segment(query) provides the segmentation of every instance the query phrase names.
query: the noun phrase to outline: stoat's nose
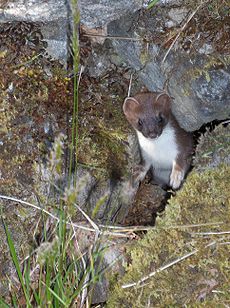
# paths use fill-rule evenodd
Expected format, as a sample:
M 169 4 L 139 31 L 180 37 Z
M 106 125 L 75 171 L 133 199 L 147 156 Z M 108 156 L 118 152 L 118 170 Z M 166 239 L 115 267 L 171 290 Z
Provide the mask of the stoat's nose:
M 153 139 L 158 137 L 158 134 L 154 132 L 150 132 L 149 134 L 149 138 Z

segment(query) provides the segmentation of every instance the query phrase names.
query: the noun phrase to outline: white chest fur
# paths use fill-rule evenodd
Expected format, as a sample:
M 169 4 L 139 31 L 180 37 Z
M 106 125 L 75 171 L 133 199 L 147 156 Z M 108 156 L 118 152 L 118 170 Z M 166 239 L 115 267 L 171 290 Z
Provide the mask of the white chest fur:
M 137 134 L 142 154 L 144 160 L 146 165 L 150 168 L 151 166 L 155 169 L 166 169 L 171 170 L 174 162 L 178 154 L 178 147 L 176 143 L 176 138 L 174 129 L 168 124 L 164 129 L 160 137 L 156 139 L 152 139 L 144 137 L 143 134 L 138 131 L 137 130 Z

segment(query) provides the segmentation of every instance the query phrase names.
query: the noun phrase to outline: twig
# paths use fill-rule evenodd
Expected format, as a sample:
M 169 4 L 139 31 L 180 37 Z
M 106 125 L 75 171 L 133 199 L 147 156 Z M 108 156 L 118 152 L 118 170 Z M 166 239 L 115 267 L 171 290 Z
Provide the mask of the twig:
M 141 38 L 131 38 L 129 37 L 115 36 L 102 35 L 96 34 L 83 34 L 85 33 L 81 34 L 82 36 L 91 37 L 97 37 L 104 38 L 113 39 L 124 40 L 139 41 L 143 41 L 143 39 Z
M 131 90 L 132 82 L 133 74 L 130 75 L 130 80 L 129 85 L 127 97 L 130 97 Z
M 230 242 L 221 242 L 223 243 L 219 243 L 219 245 L 229 245 L 230 243 Z
M 204 232 L 192 233 L 192 235 L 217 235 L 230 234 L 230 231 L 224 231 L 222 232 Z
M 162 65 L 164 63 L 169 53 L 175 44 L 179 37 L 190 21 L 200 8 L 203 4 L 204 3 L 200 3 L 200 4 L 190 15 L 187 20 L 181 28 L 175 38 L 171 44 L 164 57 L 162 61 Z
M 156 229 L 156 227 L 137 226 L 123 227 L 119 226 L 115 226 L 105 225 L 99 224 L 99 227 L 107 229 L 111 229 L 115 231 L 113 232 L 129 232 L 142 231 L 146 231 Z M 215 226 L 223 225 L 225 223 L 223 222 L 211 222 L 209 223 L 194 224 L 188 225 L 177 225 L 173 226 L 173 225 L 168 227 L 164 227 L 161 229 L 167 229 L 165 230 L 171 229 L 190 228 L 200 227 L 205 226 L 210 226 L 214 225 Z M 158 229 L 159 230 L 161 227 L 158 228 Z
M 206 226 L 210 226 L 214 225 L 214 226 L 218 225 L 222 225 L 225 223 L 223 222 L 213 222 L 208 223 L 194 224 L 188 225 L 184 225 L 172 226 L 168 228 L 190 228 L 199 227 Z
M 225 292 L 217 290 L 213 290 L 210 292 L 214 293 L 225 294 Z
M 196 249 L 189 253 L 188 253 L 181 257 L 163 266 L 162 266 L 156 270 L 152 272 L 148 275 L 142 278 L 138 281 L 133 283 L 125 284 L 127 285 L 122 285 L 122 287 L 123 289 L 133 287 L 138 285 L 144 282 L 150 278 L 152 277 L 159 272 L 160 272 L 174 265 L 191 256 L 195 254 L 200 250 Z M 214 241 L 205 246 L 205 248 L 212 246 L 217 243 Z

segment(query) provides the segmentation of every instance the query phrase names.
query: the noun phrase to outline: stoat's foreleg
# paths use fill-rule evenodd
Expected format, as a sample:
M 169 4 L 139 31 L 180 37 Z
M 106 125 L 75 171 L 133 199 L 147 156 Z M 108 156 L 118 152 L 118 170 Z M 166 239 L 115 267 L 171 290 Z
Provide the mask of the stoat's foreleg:
M 185 171 L 184 168 L 179 165 L 177 161 L 173 161 L 173 165 L 172 170 L 170 177 L 170 186 L 174 189 L 178 189 L 181 185 L 185 175 Z

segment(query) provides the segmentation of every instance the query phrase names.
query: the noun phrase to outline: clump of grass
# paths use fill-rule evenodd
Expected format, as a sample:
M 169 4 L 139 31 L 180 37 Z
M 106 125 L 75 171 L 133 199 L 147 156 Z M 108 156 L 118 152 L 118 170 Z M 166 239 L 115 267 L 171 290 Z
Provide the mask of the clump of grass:
M 9 230 L 3 219 L 3 221 L 10 253 L 16 270 L 20 285 L 19 292 L 18 291 L 19 284 L 16 286 L 11 284 L 10 299 L 11 303 L 15 308 L 23 304 L 27 307 L 32 307 L 36 306 L 45 307 L 69 307 L 77 304 L 81 306 L 87 298 L 82 296 L 84 291 L 92 284 L 99 280 L 99 276 L 96 270 L 95 265 L 96 260 L 101 257 L 102 251 L 99 250 L 91 251 L 90 262 L 85 261 L 86 257 L 80 253 L 77 253 L 76 244 L 77 239 L 74 236 L 74 231 L 67 228 L 65 213 L 61 211 L 59 217 L 59 221 L 55 227 L 55 234 L 50 242 L 48 240 L 42 243 L 36 251 L 36 258 L 32 256 L 25 261 L 22 267 L 17 256 L 14 244 Z M 11 307 L 3 298 L 0 298 L 0 303 L 5 307 Z
M 2 214 L 2 218 L 10 254 L 16 271 L 14 279 L 14 283 L 10 281 L 10 295 L 6 299 L 0 298 L 0 304 L 4 307 L 17 307 L 23 305 L 30 307 L 38 306 L 43 307 L 70 307 L 74 305 L 81 307 L 86 303 L 90 303 L 90 297 L 89 292 L 100 279 L 99 267 L 94 264 L 100 264 L 104 253 L 104 248 L 100 244 L 99 233 L 101 233 L 98 227 L 89 217 L 77 204 L 77 196 L 72 194 L 72 189 L 67 187 L 64 193 L 57 185 L 63 177 L 63 158 L 64 136 L 57 137 L 51 151 L 47 165 L 48 178 L 45 179 L 48 187 L 46 191 L 37 189 L 37 195 L 40 201 L 40 205 L 37 205 L 11 197 L 0 196 L 1 199 L 10 200 L 40 210 L 42 216 L 40 224 L 40 238 L 37 247 L 20 263 L 11 234 L 5 221 Z M 73 209 L 78 210 L 88 223 L 77 224 L 72 221 Z M 88 233 L 82 236 L 79 233 L 79 229 Z M 57 197 L 56 204 L 54 197 L 56 193 Z M 89 240 L 86 239 L 91 235 Z M 100 207 L 99 203 L 96 207 Z

